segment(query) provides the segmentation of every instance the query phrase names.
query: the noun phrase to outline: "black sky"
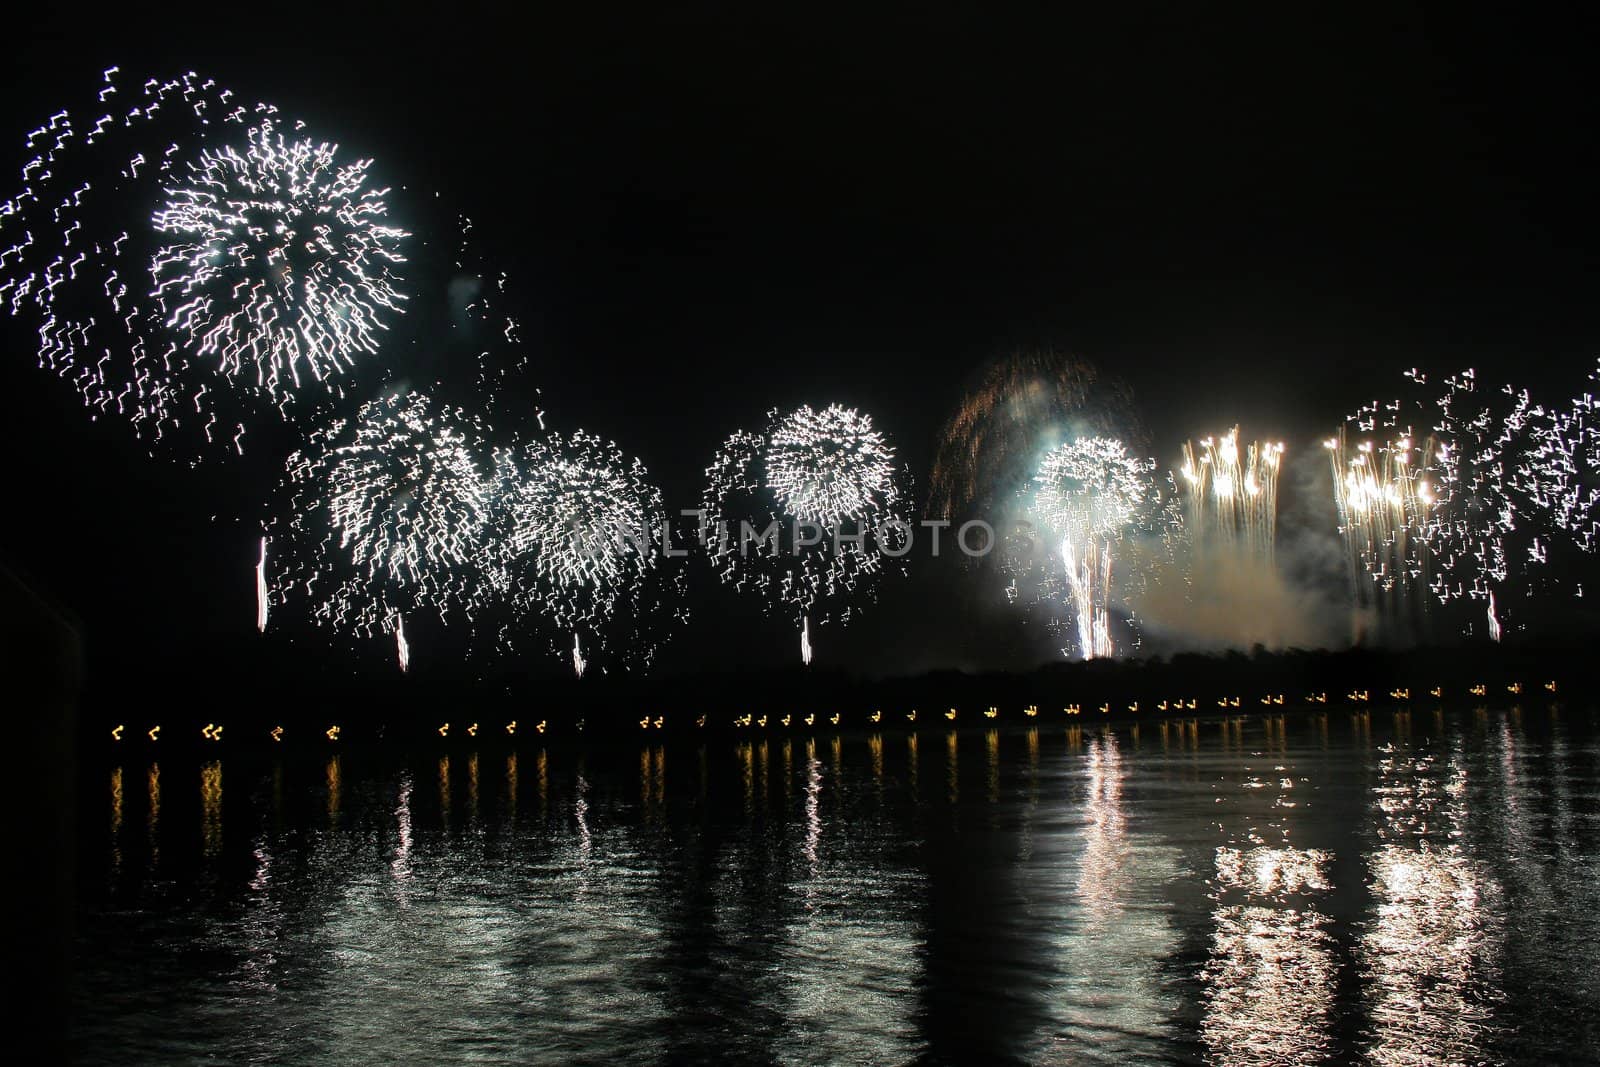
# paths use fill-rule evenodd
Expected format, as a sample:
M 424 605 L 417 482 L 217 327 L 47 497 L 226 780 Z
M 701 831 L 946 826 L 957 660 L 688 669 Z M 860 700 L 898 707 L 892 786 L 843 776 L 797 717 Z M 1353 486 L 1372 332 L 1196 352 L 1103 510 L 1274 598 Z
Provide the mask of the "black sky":
M 692 15 L 503 21 L 442 7 L 428 19 L 263 6 L 222 14 L 152 15 L 90 35 L 76 12 L 12 26 L 0 126 L 0 165 L 15 175 L 25 132 L 116 64 L 142 75 L 194 69 L 308 120 L 417 186 L 441 189 L 462 204 L 516 284 L 551 421 L 601 431 L 642 456 L 676 505 L 693 503 L 701 471 L 719 440 L 772 406 L 840 400 L 871 409 L 924 482 L 935 435 L 967 375 L 985 358 L 1019 343 L 1050 343 L 1091 357 L 1132 382 L 1165 458 L 1190 434 L 1240 420 L 1263 435 L 1310 444 L 1359 402 L 1396 390 L 1402 368 L 1476 366 L 1556 398 L 1571 395 L 1600 351 L 1591 295 L 1597 259 L 1595 95 L 1584 28 L 1527 15 L 1434 13 L 1399 4 L 1370 19 L 1329 12 L 1232 16 L 1131 7 L 1033 22 L 920 12 L 897 19 L 788 19 Z M 70 391 L 34 367 L 25 334 L 8 323 L 4 418 L 15 473 L 0 551 L 100 629 L 132 607 L 146 624 L 132 639 L 158 665 L 189 644 L 248 638 L 250 588 L 239 581 L 239 543 L 217 544 L 211 501 L 190 476 L 142 458 L 117 427 L 88 427 Z

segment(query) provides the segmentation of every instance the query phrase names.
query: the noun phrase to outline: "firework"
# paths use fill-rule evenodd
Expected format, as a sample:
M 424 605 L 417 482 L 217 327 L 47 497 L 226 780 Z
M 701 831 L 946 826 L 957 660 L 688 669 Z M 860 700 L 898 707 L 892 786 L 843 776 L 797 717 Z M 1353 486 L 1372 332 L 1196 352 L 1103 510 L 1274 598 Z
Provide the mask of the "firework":
M 581 430 L 569 437 L 553 433 L 501 454 L 499 463 L 505 501 L 506 524 L 497 582 L 519 615 L 536 614 L 571 637 L 571 660 L 575 673 L 582 677 L 595 647 L 604 647 L 615 629 L 627 630 L 621 650 L 648 666 L 655 646 L 644 631 L 665 580 L 666 516 L 660 491 L 652 485 L 641 462 L 625 458 L 616 445 Z M 585 655 L 583 640 L 588 635 L 590 652 Z M 501 630 L 508 639 L 512 628 Z
M 1147 521 L 1153 490 L 1150 477 L 1155 463 L 1130 456 L 1122 442 L 1106 437 L 1081 437 L 1047 453 L 1036 474 L 1032 510 L 1056 538 L 1070 604 L 1075 616 L 1078 648 L 1084 659 L 1114 656 L 1117 647 L 1111 629 L 1111 607 L 1117 598 L 1113 585 L 1113 551 L 1136 526 Z
M 1397 604 L 1477 602 L 1483 612 L 1468 614 L 1467 632 L 1477 632 L 1481 617 L 1487 634 L 1497 640 L 1505 628 L 1500 614 L 1541 582 L 1554 535 L 1564 527 L 1583 539 L 1584 496 L 1565 465 L 1583 448 L 1584 429 L 1534 403 L 1526 389 L 1481 389 L 1475 371 L 1467 370 L 1432 388 L 1423 372 L 1412 370 L 1405 375 L 1413 387 L 1408 399 L 1365 406 L 1348 420 L 1358 433 L 1378 435 L 1350 447 L 1346 431 L 1326 443 L 1333 463 L 1340 528 L 1346 541 L 1359 592 L 1373 590 L 1379 607 L 1392 610 Z M 1563 514 L 1560 503 L 1567 493 L 1575 503 Z
M 1513 473 L 1516 486 L 1549 516 L 1553 527 L 1585 553 L 1594 553 L 1600 546 L 1600 406 L 1592 393 L 1587 391 L 1574 398 L 1566 409 L 1535 410 L 1533 432 L 1536 444 L 1528 464 Z M 1600 368 L 1589 375 L 1590 383 L 1600 380 Z
M 1430 558 L 1429 539 L 1437 533 L 1434 517 L 1439 504 L 1435 478 L 1446 451 L 1431 438 L 1417 442 L 1409 434 L 1380 441 L 1362 440 L 1352 448 L 1344 430 L 1323 443 L 1330 456 L 1340 529 L 1345 541 L 1357 603 L 1371 600 L 1393 613 L 1426 588 Z
M 273 590 L 274 601 L 306 600 L 314 622 L 363 637 L 392 632 L 403 669 L 409 664 L 410 647 L 403 625 L 408 616 L 425 615 L 445 619 L 458 612 L 470 618 L 490 588 L 483 572 L 494 513 L 495 483 L 486 467 L 481 428 L 457 409 L 436 409 L 426 396 L 411 392 L 367 402 L 352 420 L 337 420 L 313 434 L 308 448 L 289 456 L 285 486 L 291 502 L 280 532 L 270 536 L 287 550 L 286 565 Z
M 233 146 L 205 150 L 164 190 L 165 204 L 154 214 L 153 225 L 164 241 L 149 268 L 163 325 L 177 334 L 177 344 L 194 357 L 212 359 L 227 378 L 243 375 L 276 398 L 288 396 L 308 380 L 321 380 L 350 370 L 358 356 L 375 352 L 387 316 L 398 313 L 402 300 L 392 270 L 404 261 L 398 250 L 405 232 L 386 223 L 385 191 L 367 187 L 368 159 L 339 165 L 335 146 L 285 138 L 270 120 L 248 131 L 243 151 Z
M 812 650 L 811 622 L 845 621 L 892 561 L 906 550 L 911 529 L 901 514 L 906 504 L 893 449 L 865 414 L 838 404 L 819 410 L 804 406 L 786 415 L 771 411 L 768 426 L 762 433 L 736 432 L 725 441 L 708 470 L 703 516 L 708 551 L 721 578 L 741 589 L 759 592 L 768 605 L 795 612 L 803 662 L 810 662 Z
M 972 511 L 993 518 L 1027 489 L 1038 456 L 1080 435 L 1116 437 L 1141 450 L 1147 445 L 1146 436 L 1134 412 L 1131 390 L 1122 382 L 1101 372 L 1093 363 L 1047 349 L 1018 351 L 988 363 L 975 378 L 941 432 L 931 478 L 928 509 L 931 514 L 949 519 Z
M 154 442 L 185 426 L 241 451 L 246 421 L 268 408 L 284 417 L 336 395 L 352 367 L 374 353 L 405 302 L 399 275 L 407 233 L 388 222 L 387 190 L 371 180 L 371 161 L 342 158 L 337 146 L 303 136 L 303 124 L 286 124 L 270 104 L 247 106 L 212 81 L 190 74 L 124 92 L 111 69 L 91 111 L 58 113 L 30 134 L 21 191 L 0 205 L 0 303 L 35 322 L 39 364 L 73 383 L 94 416 L 117 414 Z
M 1084 545 L 1074 545 L 1072 566 L 1067 567 L 1058 538 L 1043 545 L 1035 535 L 1037 517 L 1029 513 L 1040 457 L 1070 441 L 1086 437 L 1115 438 L 1142 450 L 1148 442 L 1127 386 L 1090 362 L 1048 349 L 1024 349 L 990 361 L 976 375 L 941 432 L 932 473 L 928 506 L 930 513 L 947 518 L 981 517 L 1002 531 L 999 550 L 988 565 L 999 574 L 1007 602 L 1039 615 L 1052 633 L 1059 631 L 1061 605 L 1081 603 L 1094 574 L 1103 576 L 1110 560 L 1101 552 L 1086 553 Z M 1073 624 L 1068 642 L 1092 651 L 1096 641 Z M 1108 629 L 1100 645 L 1113 641 Z
M 1173 481 L 1185 504 L 1191 538 L 1238 550 L 1255 559 L 1271 562 L 1276 538 L 1277 484 L 1284 447 L 1281 443 L 1250 442 L 1241 452 L 1238 426 L 1219 438 L 1210 437 L 1183 445 L 1183 464 Z

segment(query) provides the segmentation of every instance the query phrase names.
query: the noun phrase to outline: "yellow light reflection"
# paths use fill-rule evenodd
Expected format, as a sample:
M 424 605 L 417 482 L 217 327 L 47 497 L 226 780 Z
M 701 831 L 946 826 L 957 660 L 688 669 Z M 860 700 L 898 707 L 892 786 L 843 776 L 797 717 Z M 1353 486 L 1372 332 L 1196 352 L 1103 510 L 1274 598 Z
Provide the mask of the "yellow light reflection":
M 518 755 L 513 752 L 507 756 L 505 777 L 506 781 L 506 793 L 507 815 L 509 819 L 515 820 L 518 795 Z
M 111 819 L 110 830 L 113 837 L 120 832 L 123 820 L 123 770 L 120 765 L 112 769 L 110 779 L 111 807 Z
M 123 771 L 120 765 L 112 768 L 110 778 L 110 790 L 111 812 L 110 817 L 111 869 L 114 876 L 120 868 L 122 851 L 120 835 L 123 821 L 124 798 L 123 791 Z
M 447 826 L 451 807 L 450 757 L 444 754 L 438 761 L 437 776 L 441 811 Z
M 158 831 L 161 805 L 161 790 L 159 765 L 152 762 L 147 770 L 147 831 L 152 867 L 159 857 Z
M 201 783 L 202 829 L 205 856 L 214 856 L 220 849 L 222 834 L 222 769 L 220 761 L 213 760 L 204 764 L 201 769 Z
M 918 735 L 913 732 L 906 737 L 907 754 L 907 773 L 910 792 L 914 801 L 919 797 L 919 780 Z
M 959 799 L 958 750 L 958 734 L 954 731 L 949 731 L 946 739 L 947 755 L 947 798 L 952 807 L 956 805 Z
M 536 775 L 540 817 L 542 822 L 548 814 L 548 792 L 549 788 L 547 752 L 541 748 L 536 758 Z
M 999 730 L 991 729 L 985 733 L 987 802 L 992 806 L 999 804 L 999 784 L 1000 780 L 999 763 Z
M 336 824 L 339 816 L 342 802 L 342 771 L 340 757 L 336 755 L 329 758 L 325 770 L 325 775 L 327 787 L 327 812 L 330 823 Z

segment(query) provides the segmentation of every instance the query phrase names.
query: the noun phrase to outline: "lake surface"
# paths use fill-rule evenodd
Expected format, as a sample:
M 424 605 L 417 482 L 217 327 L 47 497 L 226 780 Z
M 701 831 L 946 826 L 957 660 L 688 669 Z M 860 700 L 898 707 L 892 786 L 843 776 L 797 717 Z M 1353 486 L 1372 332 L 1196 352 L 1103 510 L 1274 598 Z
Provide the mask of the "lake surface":
M 1213 722 L 840 735 L 783 732 L 608 746 L 415 750 L 149 759 L 147 752 L 86 770 L 80 809 L 78 1055 L 88 1062 L 961 1062 L 1461 1063 L 1600 1059 L 1600 738 L 1589 710 L 1350 712 Z

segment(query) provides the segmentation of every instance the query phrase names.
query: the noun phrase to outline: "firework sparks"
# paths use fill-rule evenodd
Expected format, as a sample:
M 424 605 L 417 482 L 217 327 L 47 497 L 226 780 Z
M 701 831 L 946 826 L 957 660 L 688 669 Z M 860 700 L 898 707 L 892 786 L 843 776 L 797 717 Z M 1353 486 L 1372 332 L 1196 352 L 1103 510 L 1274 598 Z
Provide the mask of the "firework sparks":
M 1573 399 L 1566 410 L 1537 411 L 1533 431 L 1536 443 L 1530 463 L 1514 474 L 1517 486 L 1548 514 L 1554 528 L 1567 536 L 1582 552 L 1593 553 L 1600 548 L 1600 406 L 1592 392 L 1585 392 Z M 1589 382 L 1600 381 L 1600 368 L 1590 373 Z
M 91 112 L 59 112 L 30 134 L 20 192 L 0 204 L 0 304 L 36 323 L 39 364 L 75 385 L 93 416 L 120 415 L 152 443 L 186 428 L 202 431 L 206 442 L 241 450 L 247 421 L 267 408 L 285 417 L 339 394 L 342 380 L 360 357 L 371 355 L 405 300 L 398 275 L 406 232 L 387 223 L 386 190 L 369 183 L 370 160 L 340 160 L 338 147 L 302 136 L 302 123 L 287 127 L 270 104 L 245 105 L 213 81 L 190 74 L 124 92 L 111 69 Z
M 1360 433 L 1380 435 L 1349 447 L 1345 431 L 1326 443 L 1333 463 L 1339 519 L 1355 574 L 1366 576 L 1356 591 L 1377 590 L 1379 606 L 1389 609 L 1408 600 L 1425 604 L 1424 590 L 1439 605 L 1471 600 L 1485 604 L 1486 633 L 1497 641 L 1507 627 L 1508 593 L 1524 596 L 1547 560 L 1554 531 L 1570 532 L 1580 545 L 1587 545 L 1587 491 L 1577 473 L 1587 433 L 1586 409 L 1580 397 L 1571 415 L 1554 414 L 1534 403 L 1526 389 L 1482 389 L 1472 369 L 1447 378 L 1436 389 L 1419 370 L 1405 374 L 1413 387 L 1407 400 L 1365 406 L 1347 421 Z M 1469 616 L 1468 632 L 1478 626 Z
M 285 138 L 269 119 L 246 132 L 243 151 L 233 145 L 206 149 L 164 190 L 165 203 L 154 215 L 152 224 L 163 240 L 149 267 L 162 322 L 190 357 L 213 360 L 224 377 L 245 377 L 277 399 L 300 388 L 306 378 L 319 381 L 350 370 L 359 355 L 375 353 L 387 317 L 399 313 L 402 300 L 393 271 L 404 261 L 398 250 L 407 233 L 387 223 L 386 190 L 367 187 L 370 159 L 339 164 L 337 146 Z
M 1085 659 L 1113 656 L 1117 646 L 1112 634 L 1110 609 L 1115 597 L 1113 585 L 1113 549 L 1133 527 L 1145 521 L 1153 491 L 1150 476 L 1155 463 L 1130 456 L 1122 442 L 1106 437 L 1085 437 L 1048 452 L 1034 478 L 1033 511 L 1058 539 L 1070 604 L 1075 616 L 1079 652 Z
M 488 417 L 502 427 L 508 422 L 520 428 L 529 417 L 543 431 L 543 414 L 537 407 L 529 408 L 530 397 L 537 397 L 540 391 L 531 379 L 532 362 L 521 339 L 521 324 L 512 310 L 511 283 L 506 272 L 492 268 L 475 239 L 476 226 L 470 216 L 456 215 L 452 221 L 458 236 L 446 291 L 453 342 L 464 356 L 470 351 L 476 363 L 477 395 Z
M 1430 557 L 1426 541 L 1435 529 L 1433 515 L 1440 502 L 1431 471 L 1444 456 L 1444 449 L 1431 439 L 1416 443 L 1409 434 L 1379 442 L 1364 439 L 1351 448 L 1344 432 L 1324 442 L 1332 465 L 1335 501 L 1353 575 L 1364 574 L 1366 581 L 1357 583 L 1354 591 L 1360 603 L 1368 589 L 1378 601 L 1396 611 L 1400 602 L 1425 587 Z
M 1223 546 L 1235 547 L 1255 559 L 1271 562 L 1276 538 L 1277 484 L 1284 448 L 1281 443 L 1251 442 L 1241 451 L 1238 426 L 1226 434 L 1184 444 L 1182 465 L 1173 481 L 1185 501 L 1190 536 Z
M 804 406 L 786 415 L 773 411 L 763 433 L 736 432 L 727 439 L 708 469 L 703 511 L 712 562 L 725 582 L 761 593 L 769 606 L 780 605 L 798 615 L 802 661 L 809 663 L 812 655 L 811 622 L 824 623 L 833 611 L 840 622 L 847 622 L 859 597 L 867 593 L 896 555 L 903 554 L 910 533 L 894 451 L 866 414 L 839 404 L 819 410 Z
M 382 398 L 363 405 L 353 420 L 337 420 L 314 434 L 309 447 L 288 457 L 286 484 L 292 500 L 283 540 L 297 548 L 274 592 L 274 600 L 308 599 L 314 622 L 361 636 L 394 632 L 403 667 L 409 663 L 409 644 L 402 632 L 405 617 L 425 614 L 444 619 L 457 610 L 470 617 L 489 588 L 481 572 L 493 516 L 494 482 L 484 468 L 480 428 L 457 409 L 435 409 L 427 397 L 413 392 Z
M 553 433 L 500 455 L 500 476 L 505 489 L 507 524 L 497 583 L 520 614 L 535 613 L 572 636 L 571 660 L 576 675 L 583 676 L 595 646 L 607 647 L 609 630 L 633 623 L 621 650 L 648 664 L 655 648 L 645 631 L 662 583 L 672 580 L 665 572 L 666 531 L 663 498 L 640 461 L 627 459 L 616 445 L 580 430 L 569 437 Z M 590 636 L 591 653 L 585 656 L 581 637 Z

